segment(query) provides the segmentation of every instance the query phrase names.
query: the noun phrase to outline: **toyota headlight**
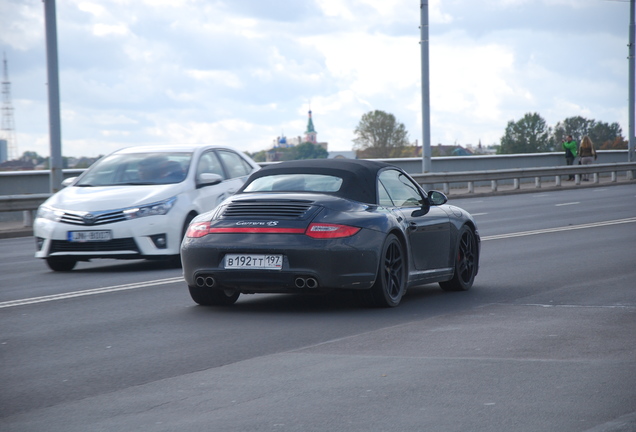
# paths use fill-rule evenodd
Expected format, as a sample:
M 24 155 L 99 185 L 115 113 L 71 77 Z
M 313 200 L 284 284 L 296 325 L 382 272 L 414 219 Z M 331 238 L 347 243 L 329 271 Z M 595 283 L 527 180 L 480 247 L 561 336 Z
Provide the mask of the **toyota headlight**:
M 63 211 L 45 205 L 41 205 L 38 209 L 36 214 L 36 218 L 40 218 L 50 220 L 55 222 L 59 222 L 64 213 Z
M 146 205 L 130 208 L 123 211 L 126 219 L 136 219 L 142 217 L 148 216 L 163 215 L 167 214 L 174 205 L 176 201 L 177 197 L 173 197 L 166 200 Z

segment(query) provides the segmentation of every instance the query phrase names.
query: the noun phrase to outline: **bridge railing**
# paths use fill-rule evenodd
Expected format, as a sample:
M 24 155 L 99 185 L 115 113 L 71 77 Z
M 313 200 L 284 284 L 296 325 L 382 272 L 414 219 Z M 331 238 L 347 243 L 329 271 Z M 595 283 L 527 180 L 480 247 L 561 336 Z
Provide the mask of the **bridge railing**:
M 512 183 L 512 190 L 520 190 L 522 181 L 528 179 L 533 179 L 535 188 L 541 188 L 544 181 L 551 181 L 557 187 L 562 186 L 562 177 L 575 176 L 574 185 L 580 185 L 583 175 L 591 176 L 591 184 L 599 183 L 601 176 L 605 175 L 610 177 L 610 182 L 617 182 L 619 174 L 624 173 L 626 180 L 634 180 L 636 170 L 636 162 L 582 165 L 554 167 L 541 167 L 459 172 L 410 174 L 413 178 L 427 189 L 440 189 L 447 194 L 451 194 L 451 188 L 455 189 L 455 193 L 459 192 L 458 189 L 467 189 L 460 193 L 475 194 L 475 185 L 481 185 L 490 183 L 490 192 L 497 192 L 501 183 Z
M 621 174 L 625 175 L 625 180 L 635 180 L 636 162 L 619 163 L 584 165 L 506 169 L 475 171 L 427 173 L 411 174 L 414 179 L 426 189 L 440 189 L 450 197 L 457 194 L 466 195 L 474 195 L 476 191 L 475 185 L 491 184 L 488 193 L 497 193 L 501 184 L 505 183 L 512 184 L 512 191 L 521 190 L 521 184 L 524 180 L 533 179 L 535 188 L 539 189 L 545 181 L 553 182 L 554 186 L 560 187 L 564 176 L 575 176 L 574 185 L 580 185 L 583 174 L 591 177 L 591 184 L 598 184 L 601 176 L 609 177 L 609 182 L 617 182 Z M 45 193 L 35 193 L 31 194 L 23 194 L 0 196 L 0 212 L 10 212 L 23 211 L 24 226 L 32 226 L 34 213 L 37 209 L 51 194 Z

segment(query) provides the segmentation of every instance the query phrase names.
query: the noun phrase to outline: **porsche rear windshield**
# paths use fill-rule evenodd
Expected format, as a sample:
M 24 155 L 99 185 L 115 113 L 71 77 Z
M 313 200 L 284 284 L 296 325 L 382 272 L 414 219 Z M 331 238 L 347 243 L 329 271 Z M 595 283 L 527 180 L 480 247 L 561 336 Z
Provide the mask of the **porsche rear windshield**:
M 255 180 L 245 187 L 244 192 L 284 191 L 287 192 L 316 192 L 331 193 L 339 191 L 343 183 L 343 179 L 335 176 L 318 174 L 280 174 L 261 177 L 256 178 Z

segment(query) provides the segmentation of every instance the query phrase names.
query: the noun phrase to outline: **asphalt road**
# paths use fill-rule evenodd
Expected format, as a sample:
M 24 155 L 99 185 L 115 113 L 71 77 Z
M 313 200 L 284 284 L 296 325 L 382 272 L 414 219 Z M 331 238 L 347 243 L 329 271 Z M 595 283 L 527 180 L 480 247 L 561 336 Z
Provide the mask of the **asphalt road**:
M 436 284 L 411 289 L 397 309 L 363 309 L 349 295 L 309 296 L 270 295 L 242 296 L 234 307 L 223 309 L 198 307 L 191 301 L 178 269 L 165 268 L 160 263 L 105 261 L 82 263 L 72 273 L 54 273 L 33 257 L 32 238 L 0 239 L 0 431 L 7 431 L 386 431 L 554 431 L 567 432 L 636 431 L 636 266 L 636 184 L 578 190 L 451 200 L 475 215 L 483 238 L 481 269 L 471 292 L 445 294 Z

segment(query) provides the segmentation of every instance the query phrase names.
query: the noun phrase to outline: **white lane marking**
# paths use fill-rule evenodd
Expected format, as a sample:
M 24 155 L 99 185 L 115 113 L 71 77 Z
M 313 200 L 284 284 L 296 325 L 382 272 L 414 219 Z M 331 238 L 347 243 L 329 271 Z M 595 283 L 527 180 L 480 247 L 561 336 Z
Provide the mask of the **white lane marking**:
M 77 297 L 108 293 L 111 292 L 131 290 L 135 289 L 180 282 L 184 282 L 183 277 L 171 278 L 121 285 L 92 289 L 80 291 L 63 293 L 53 295 L 16 300 L 3 302 L 0 303 L 0 308 L 5 308 L 59 300 Z
M 600 222 L 562 227 L 552 228 L 537 230 L 513 233 L 488 236 L 480 237 L 483 241 L 509 238 L 557 232 L 591 228 L 615 225 L 619 224 L 632 223 L 636 222 L 636 217 L 630 218 L 617 220 Z
M 170 278 L 108 287 L 99 288 L 81 291 L 64 293 L 53 295 L 3 302 L 0 303 L 0 308 L 5 308 L 59 300 L 119 291 L 123 291 L 173 283 L 184 282 L 183 277 Z M 573 230 L 590 228 L 636 222 L 636 217 L 624 219 L 563 227 L 521 232 L 481 237 L 482 241 L 517 237 Z
M 487 215 L 490 213 L 471 213 L 472 216 L 478 216 Z
M 554 206 L 562 206 L 577 205 L 581 203 L 579 202 L 568 202 L 570 203 L 565 203 L 557 204 Z

